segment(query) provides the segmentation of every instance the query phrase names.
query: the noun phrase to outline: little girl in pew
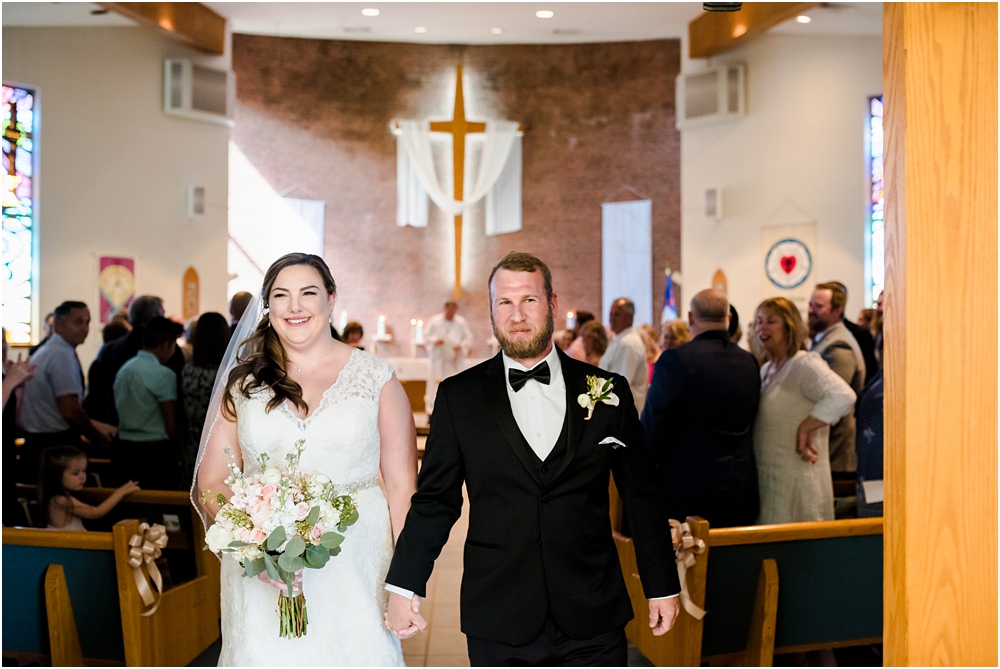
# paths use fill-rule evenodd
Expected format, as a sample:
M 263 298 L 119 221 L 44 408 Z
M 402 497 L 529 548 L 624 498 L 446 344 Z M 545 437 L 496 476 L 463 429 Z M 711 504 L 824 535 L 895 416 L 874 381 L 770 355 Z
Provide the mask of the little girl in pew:
M 42 453 L 38 492 L 41 512 L 46 529 L 86 531 L 81 519 L 97 519 L 103 517 L 127 495 L 141 488 L 136 482 L 130 481 L 118 488 L 98 506 L 91 506 L 75 498 L 72 493 L 82 490 L 86 482 L 88 461 L 85 452 L 75 447 L 66 445 L 47 448 Z

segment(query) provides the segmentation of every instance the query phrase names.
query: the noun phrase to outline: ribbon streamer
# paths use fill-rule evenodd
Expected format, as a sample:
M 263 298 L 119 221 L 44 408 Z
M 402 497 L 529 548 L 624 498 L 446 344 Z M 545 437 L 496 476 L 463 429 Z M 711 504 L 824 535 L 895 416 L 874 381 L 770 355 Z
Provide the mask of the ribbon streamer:
M 141 615 L 145 617 L 151 616 L 157 609 L 160 602 L 147 580 L 151 578 L 155 587 L 155 591 L 162 595 L 163 589 L 162 576 L 154 560 L 160 557 L 162 549 L 166 547 L 168 540 L 164 526 L 159 524 L 150 525 L 144 522 L 139 525 L 138 532 L 129 539 L 129 558 L 127 563 L 132 569 L 137 588 L 145 606 L 153 606 Z M 148 576 L 144 574 L 142 568 L 145 563 Z
M 697 606 L 691 599 L 686 581 L 686 571 L 696 563 L 695 556 L 705 552 L 706 548 L 704 541 L 693 536 L 688 523 L 682 523 L 676 520 L 670 519 L 671 537 L 675 553 L 675 558 L 681 586 L 680 600 L 685 610 L 696 620 L 701 620 L 707 612 Z

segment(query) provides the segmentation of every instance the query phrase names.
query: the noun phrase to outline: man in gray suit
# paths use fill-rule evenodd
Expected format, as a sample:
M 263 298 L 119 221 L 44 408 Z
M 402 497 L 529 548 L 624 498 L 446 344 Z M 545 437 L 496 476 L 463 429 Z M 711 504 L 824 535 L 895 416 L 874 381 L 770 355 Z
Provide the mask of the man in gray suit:
M 808 323 L 811 340 L 810 350 L 819 353 L 832 369 L 858 394 L 863 387 L 866 371 L 864 359 L 856 340 L 842 321 L 847 297 L 839 282 L 817 284 L 808 306 Z M 854 480 L 857 464 L 855 446 L 855 415 L 851 412 L 830 428 L 830 447 L 831 469 L 834 479 Z

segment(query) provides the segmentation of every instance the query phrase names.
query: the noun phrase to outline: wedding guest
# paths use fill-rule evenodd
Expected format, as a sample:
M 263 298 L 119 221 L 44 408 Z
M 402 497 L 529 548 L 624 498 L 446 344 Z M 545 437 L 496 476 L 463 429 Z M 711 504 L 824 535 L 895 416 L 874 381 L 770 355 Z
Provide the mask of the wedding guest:
M 882 481 L 884 477 L 883 468 L 883 422 L 884 400 L 884 376 L 880 370 L 872 380 L 861 392 L 857 400 L 856 419 L 857 434 L 856 439 L 857 461 L 857 517 L 878 517 L 883 515 L 883 504 L 882 500 L 868 501 L 864 486 L 865 482 Z
M 143 348 L 143 334 L 146 324 L 154 317 L 164 317 L 163 302 L 161 298 L 144 294 L 133 301 L 129 310 L 129 322 L 132 329 L 123 337 L 108 344 L 97 358 L 100 364 L 99 384 L 89 387 L 88 406 L 92 407 L 92 417 L 105 423 L 118 426 L 118 418 L 113 387 L 118 371 Z M 183 353 L 177 349 L 167 365 L 174 371 L 178 381 L 178 393 L 180 393 L 179 378 L 184 365 Z
M 857 394 L 864 387 L 865 371 L 865 361 L 857 341 L 848 329 L 843 319 L 847 296 L 838 283 L 830 282 L 817 285 L 810 299 L 808 307 L 808 326 L 811 339 L 809 350 L 816 352 L 852 389 Z M 834 479 L 843 480 L 854 480 L 856 468 L 854 412 L 850 412 L 830 428 L 830 452 L 831 468 Z M 849 508 L 854 502 L 848 502 Z
M 199 317 L 194 328 L 191 342 L 192 362 L 183 369 L 182 376 L 183 402 L 187 421 L 182 459 L 182 482 L 188 483 L 193 480 L 195 463 L 206 415 L 217 373 L 230 339 L 229 325 L 223 315 L 215 312 L 208 312 Z
M 754 337 L 769 358 L 761 370 L 761 395 L 753 439 L 760 498 L 760 511 L 758 522 L 763 524 L 827 520 L 835 518 L 829 455 L 829 427 L 851 411 L 856 397 L 850 386 L 833 371 L 816 352 L 805 352 L 806 332 L 798 309 L 789 299 L 779 297 L 766 300 L 757 308 L 754 324 Z
M 98 519 L 103 517 L 127 495 L 140 489 L 136 481 L 129 481 L 117 489 L 98 506 L 89 505 L 77 499 L 73 494 L 83 489 L 87 479 L 87 456 L 83 451 L 73 446 L 53 446 L 45 449 L 40 457 L 42 462 L 37 491 L 41 516 L 40 524 L 46 528 L 55 530 L 86 531 L 81 519 Z
M 689 342 L 693 339 L 687 324 L 681 319 L 674 319 L 666 323 L 661 327 L 661 331 L 659 344 L 662 350 L 667 350 L 672 349 Z
M 87 438 L 95 450 L 107 449 L 109 438 L 94 425 L 82 405 L 84 386 L 83 372 L 75 349 L 84 342 L 89 334 L 90 312 L 85 302 L 67 301 L 59 305 L 54 312 L 53 333 L 48 343 L 29 359 L 35 366 L 34 377 L 24 384 L 23 399 L 18 418 L 19 427 L 25 434 L 25 442 L 19 453 L 17 481 L 30 484 L 37 480 L 39 453 L 48 446 L 69 444 L 82 445 L 81 435 Z
M 17 448 L 16 441 L 18 434 L 16 425 L 17 407 L 18 402 L 14 391 L 34 375 L 35 367 L 30 361 L 19 356 L 17 360 L 8 360 L 6 332 L 3 329 L 3 406 L 2 429 L 2 484 L 3 488 L 2 507 L 2 519 L 4 525 L 14 525 L 22 522 L 17 503 L 16 475 L 17 463 Z
M 161 316 L 155 316 L 143 327 L 143 349 L 121 367 L 114 381 L 114 394 L 119 420 L 119 438 L 113 448 L 113 463 L 119 480 L 137 479 L 148 489 L 177 489 L 180 478 L 179 464 L 182 436 L 178 417 L 177 386 L 176 374 L 166 365 L 177 351 L 176 340 L 182 332 L 183 326 Z
M 29 348 L 29 357 L 42 347 L 46 343 L 48 342 L 54 332 L 53 328 L 54 322 L 54 313 L 48 313 L 43 322 L 43 338 L 39 343 Z
M 245 291 L 239 291 L 233 295 L 230 301 L 230 336 L 235 333 L 235 329 L 243 315 L 253 298 L 252 293 Z
M 362 325 L 358 322 L 353 321 L 348 323 L 347 323 L 341 336 L 341 340 L 350 346 L 364 350 L 364 346 L 359 345 L 364 335 L 364 331 Z
M 104 382 L 101 376 L 103 369 L 99 359 L 109 344 L 128 334 L 131 328 L 127 321 L 123 321 L 116 316 L 102 328 L 102 345 L 98 352 L 97 357 L 92 361 L 87 373 L 87 387 L 91 389 L 102 386 Z M 95 416 L 99 414 L 100 404 L 96 402 L 96 395 L 92 392 L 88 392 L 84 399 L 83 406 L 88 415 Z
M 595 319 L 594 314 L 588 311 L 577 311 L 575 324 L 572 331 L 573 335 L 573 339 L 571 343 L 565 351 L 570 357 L 580 361 L 586 361 L 586 353 L 584 347 L 584 343 L 581 334 L 582 329 L 585 324 Z
M 731 303 L 729 306 L 729 320 L 728 335 L 731 342 L 738 345 L 743 336 L 742 327 L 741 329 L 738 312 Z
M 598 366 L 605 370 L 619 374 L 627 380 L 632 393 L 636 409 L 641 414 L 645 401 L 648 384 L 648 366 L 646 362 L 646 349 L 641 337 L 633 326 L 635 306 L 631 300 L 623 297 L 617 299 L 612 303 L 609 314 L 609 322 L 614 335 Z
M 644 324 L 637 329 L 645 347 L 646 360 L 648 369 L 647 384 L 651 381 L 653 372 L 653 365 L 660 355 L 662 350 L 657 342 L 657 336 L 651 325 Z
M 699 292 L 691 301 L 689 314 L 690 332 L 695 335 L 691 343 L 663 351 L 657 361 L 642 417 L 647 448 L 657 460 L 663 505 L 668 518 L 683 520 L 690 515 L 701 516 L 709 521 L 713 528 L 753 524 L 758 514 L 757 470 L 754 463 L 752 430 L 760 395 L 759 367 L 753 356 L 730 341 L 727 325 L 728 312 L 726 294 L 710 289 Z
M 444 312 L 431 317 L 428 321 L 424 331 L 424 340 L 429 359 L 429 373 L 425 397 L 426 412 L 432 415 L 438 386 L 441 381 L 462 371 L 464 360 L 472 346 L 472 334 L 466 320 L 457 313 L 459 307 L 456 301 L 447 301 L 444 306 Z
M 878 367 L 877 359 L 875 353 L 874 337 L 870 330 L 851 321 L 844 316 L 842 319 L 846 328 L 848 329 L 857 342 L 865 364 L 865 373 L 863 381 L 865 384 L 873 377 Z M 842 282 L 836 281 L 828 283 L 837 287 L 843 292 L 845 305 L 847 300 L 848 292 L 846 286 Z
M 595 319 L 592 319 L 585 324 L 581 330 L 579 339 L 582 340 L 585 353 L 585 362 L 597 366 L 608 347 L 608 340 L 607 331 L 605 327 Z
M 872 333 L 874 329 L 875 310 L 871 308 L 860 310 L 856 323 L 858 326 L 867 329 Z

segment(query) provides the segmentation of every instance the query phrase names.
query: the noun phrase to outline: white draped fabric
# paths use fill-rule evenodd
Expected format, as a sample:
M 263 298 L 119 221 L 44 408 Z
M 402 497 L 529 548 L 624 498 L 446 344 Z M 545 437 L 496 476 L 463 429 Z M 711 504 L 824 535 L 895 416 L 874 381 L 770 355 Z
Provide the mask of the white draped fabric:
M 604 323 L 607 323 L 611 304 L 616 298 L 625 297 L 631 299 L 635 305 L 634 325 L 652 324 L 652 259 L 651 200 L 640 200 L 602 204 L 602 286 Z
M 440 182 L 435 170 L 430 131 L 430 121 L 404 120 L 397 122 L 397 225 L 402 226 L 427 227 L 427 197 L 443 211 L 452 216 L 459 215 L 487 196 L 487 234 L 498 234 L 521 229 L 520 202 L 521 151 L 517 123 L 505 121 L 491 121 L 486 123 L 485 139 L 475 180 L 471 184 L 466 182 L 462 201 L 455 200 Z

